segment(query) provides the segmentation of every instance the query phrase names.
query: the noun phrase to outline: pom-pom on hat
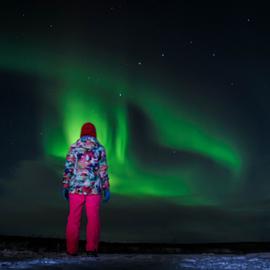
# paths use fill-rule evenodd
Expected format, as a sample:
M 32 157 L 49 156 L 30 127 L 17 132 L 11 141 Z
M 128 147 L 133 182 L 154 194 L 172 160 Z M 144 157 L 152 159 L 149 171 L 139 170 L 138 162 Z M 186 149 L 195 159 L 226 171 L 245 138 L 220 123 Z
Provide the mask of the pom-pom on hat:
M 96 129 L 94 125 L 92 123 L 88 122 L 84 124 L 81 129 L 81 137 L 84 136 L 88 135 L 91 136 L 96 137 Z

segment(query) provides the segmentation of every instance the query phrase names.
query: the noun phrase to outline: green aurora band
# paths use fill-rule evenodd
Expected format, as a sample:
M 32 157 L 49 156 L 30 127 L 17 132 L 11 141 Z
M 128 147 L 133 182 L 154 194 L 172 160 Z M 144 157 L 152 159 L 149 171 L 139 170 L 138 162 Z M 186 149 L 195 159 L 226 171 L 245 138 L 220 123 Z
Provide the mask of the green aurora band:
M 202 191 L 200 195 L 196 182 L 202 176 L 200 167 L 192 165 L 168 170 L 163 170 L 161 165 L 153 169 L 141 165 L 132 152 L 127 109 L 127 102 L 131 101 L 140 107 L 141 111 L 150 118 L 155 129 L 153 133 L 158 135 L 153 140 L 161 146 L 181 151 L 190 151 L 213 161 L 223 170 L 229 170 L 231 177 L 228 181 L 228 190 L 239 181 L 246 165 L 244 160 L 245 152 L 242 148 L 240 142 L 223 132 L 217 132 L 218 127 L 211 125 L 211 118 L 202 115 L 198 118 L 182 108 L 180 104 L 174 104 L 161 94 L 163 90 L 153 84 L 149 86 L 130 83 L 127 70 L 116 69 L 106 62 L 98 61 L 98 55 L 85 57 L 88 61 L 78 56 L 70 56 L 64 53 L 60 54 L 54 53 L 44 49 L 34 49 L 28 44 L 19 50 L 10 46 L 1 48 L 1 68 L 7 70 L 33 75 L 40 79 L 40 84 L 36 89 L 42 93 L 42 122 L 44 154 L 48 157 L 65 158 L 69 145 L 78 138 L 81 125 L 87 121 L 93 122 L 97 128 L 98 139 L 106 147 L 112 191 L 113 194 L 132 196 L 155 196 L 170 200 L 179 204 L 195 205 L 220 204 L 219 199 L 213 198 Z M 48 84 L 41 84 L 45 80 L 57 83 Z

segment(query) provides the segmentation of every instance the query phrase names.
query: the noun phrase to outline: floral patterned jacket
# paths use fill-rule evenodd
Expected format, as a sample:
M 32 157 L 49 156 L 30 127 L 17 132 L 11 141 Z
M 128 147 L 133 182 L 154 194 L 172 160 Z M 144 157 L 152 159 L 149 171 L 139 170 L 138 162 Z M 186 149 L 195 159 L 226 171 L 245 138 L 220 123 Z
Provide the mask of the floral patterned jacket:
M 105 149 L 94 136 L 83 136 L 74 143 L 70 148 L 66 158 L 65 166 L 62 183 L 64 188 L 68 188 L 69 192 L 72 193 L 87 195 L 90 194 L 101 194 L 103 190 L 111 188 L 110 187 L 109 179 L 107 171 L 108 168 Z

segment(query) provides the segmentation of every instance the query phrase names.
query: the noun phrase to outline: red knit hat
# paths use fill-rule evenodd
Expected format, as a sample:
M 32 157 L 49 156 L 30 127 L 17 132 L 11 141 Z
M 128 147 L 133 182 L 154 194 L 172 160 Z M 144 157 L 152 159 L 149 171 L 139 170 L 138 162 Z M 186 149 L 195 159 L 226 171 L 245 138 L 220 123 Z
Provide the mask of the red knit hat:
M 88 122 L 84 124 L 81 129 L 81 137 L 84 136 L 88 135 L 91 136 L 96 137 L 96 129 L 94 125 L 92 123 Z

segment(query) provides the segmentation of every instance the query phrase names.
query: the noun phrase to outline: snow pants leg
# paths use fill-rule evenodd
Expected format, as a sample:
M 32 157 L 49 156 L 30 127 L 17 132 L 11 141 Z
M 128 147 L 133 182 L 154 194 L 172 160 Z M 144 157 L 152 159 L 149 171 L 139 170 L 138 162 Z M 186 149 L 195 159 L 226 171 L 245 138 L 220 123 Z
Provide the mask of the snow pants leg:
M 100 204 L 102 199 L 102 195 L 90 195 L 86 196 L 86 212 L 87 218 L 86 239 L 86 251 L 94 251 L 94 250 L 98 251 L 98 248 L 100 236 Z
M 98 247 L 100 235 L 100 204 L 102 199 L 102 195 L 89 195 L 69 194 L 69 214 L 66 229 L 66 236 L 67 252 L 73 254 L 78 252 L 78 248 L 80 233 L 80 227 L 82 211 L 84 204 L 86 208 L 87 224 L 87 229 L 86 233 L 87 237 L 86 242 L 86 251 L 98 250 Z
M 82 210 L 84 203 L 84 195 L 74 194 L 69 193 L 69 212 L 67 224 L 66 229 L 66 238 L 67 252 L 73 254 L 78 252 L 78 246 L 80 234 L 80 227 Z

